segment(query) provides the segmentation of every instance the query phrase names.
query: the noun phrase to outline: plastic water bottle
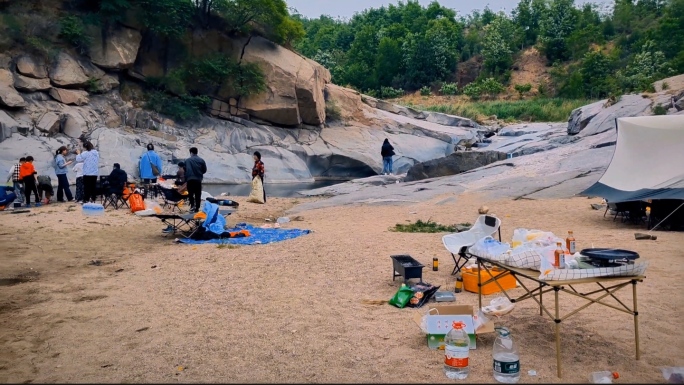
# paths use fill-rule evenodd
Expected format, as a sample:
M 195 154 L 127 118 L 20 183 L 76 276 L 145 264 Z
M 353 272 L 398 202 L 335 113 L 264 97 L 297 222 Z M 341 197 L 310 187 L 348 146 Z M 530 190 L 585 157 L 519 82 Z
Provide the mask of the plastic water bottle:
M 444 339 L 445 345 L 445 352 L 444 371 L 447 378 L 452 379 L 466 379 L 469 373 L 469 359 L 470 339 L 465 329 L 465 323 L 458 321 L 452 323 L 452 328 L 447 334 Z
M 510 336 L 510 331 L 504 327 L 495 328 L 498 334 L 494 342 L 493 353 L 493 367 L 494 377 L 498 382 L 505 383 L 517 383 L 520 378 L 520 368 L 519 355 L 517 347 L 514 343 Z
M 104 209 L 103 205 L 96 203 L 87 203 L 82 206 L 82 213 L 87 216 L 100 216 L 104 215 Z

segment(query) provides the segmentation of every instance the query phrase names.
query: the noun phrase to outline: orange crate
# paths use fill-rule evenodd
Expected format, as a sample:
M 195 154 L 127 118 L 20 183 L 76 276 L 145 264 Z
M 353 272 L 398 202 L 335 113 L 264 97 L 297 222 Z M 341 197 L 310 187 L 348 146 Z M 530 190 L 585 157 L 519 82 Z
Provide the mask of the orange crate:
M 478 272 L 476 267 L 465 270 L 467 269 L 462 270 L 462 277 L 465 290 L 474 293 L 478 293 Z M 516 280 L 512 275 L 508 274 L 507 275 L 498 279 L 499 284 L 506 290 L 516 288 Z M 488 295 L 502 291 L 495 281 L 490 283 L 482 286 L 482 295 Z M 481 281 L 485 282 L 493 276 L 484 269 L 481 269 Z M 504 270 L 496 268 L 490 268 L 489 271 L 494 274 L 495 277 L 505 272 Z

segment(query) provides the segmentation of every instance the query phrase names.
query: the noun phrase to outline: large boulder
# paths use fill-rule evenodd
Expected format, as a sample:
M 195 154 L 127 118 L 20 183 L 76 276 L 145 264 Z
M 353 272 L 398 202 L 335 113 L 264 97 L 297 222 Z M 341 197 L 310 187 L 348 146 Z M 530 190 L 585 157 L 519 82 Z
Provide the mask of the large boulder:
M 72 90 L 56 88 L 52 88 L 49 93 L 51 97 L 60 102 L 64 104 L 71 105 L 77 105 L 79 106 L 87 104 L 89 101 L 88 94 L 86 91 L 76 90 Z
M 50 80 L 46 78 L 41 79 L 37 78 L 33 78 L 25 76 L 18 74 L 14 74 L 14 86 L 17 90 L 26 92 L 30 92 L 45 91 L 51 88 Z
M 602 100 L 582 107 L 577 108 L 571 112 L 571 114 L 568 120 L 568 124 L 567 131 L 568 135 L 576 135 L 586 127 L 593 118 L 603 110 L 606 100 Z
M 325 118 L 336 120 L 334 119 L 353 120 L 361 122 L 367 119 L 364 112 L 370 109 L 362 100 L 360 93 L 354 90 L 338 86 L 331 83 L 325 85 L 326 104 L 329 108 Z
M 459 127 L 469 127 L 476 128 L 480 126 L 470 119 L 453 115 L 446 114 L 435 112 L 424 112 L 427 115 L 426 120 L 429 122 L 436 123 L 441 125 Z
M 591 119 L 584 129 L 577 135 L 584 137 L 598 134 L 615 128 L 615 119 L 623 117 L 629 117 L 647 115 L 651 113 L 652 100 L 641 95 L 623 95 L 615 104 L 603 109 Z
M 100 28 L 94 27 L 90 29 L 91 43 L 89 47 L 89 54 L 92 62 L 100 67 L 108 69 L 122 69 L 132 67 L 135 62 L 142 37 L 141 33 L 134 29 L 121 26 L 112 29 L 103 34 Z
M 14 87 L 14 79 L 13 74 L 9 71 L 4 69 L 0 69 L 0 106 L 4 106 L 14 108 L 22 107 L 26 106 L 26 102 L 20 94 L 16 90 Z
M 265 92 L 245 98 L 241 98 L 238 107 L 244 109 L 250 116 L 276 124 L 288 126 L 295 126 L 303 123 L 313 125 L 322 124 L 325 120 L 325 101 L 323 93 L 327 73 L 314 66 L 312 62 L 272 42 L 260 37 L 252 37 L 246 45 L 241 59 L 245 62 L 258 64 L 265 76 L 267 87 Z
M 85 119 L 77 112 L 73 110 L 69 110 L 61 116 L 61 124 L 62 132 L 69 137 L 73 138 L 77 138 L 81 137 L 83 133 L 88 129 L 87 124 Z
M 21 74 L 32 78 L 39 79 L 44 79 L 48 77 L 48 73 L 47 68 L 44 62 L 41 58 L 34 57 L 28 54 L 24 54 L 15 59 L 17 71 Z
M 53 135 L 59 133 L 61 124 L 60 117 L 56 114 L 52 112 L 46 112 L 38 121 L 36 124 L 36 128 L 41 132 L 48 135 Z
M 456 152 L 446 157 L 432 160 L 416 164 L 408 170 L 405 181 L 412 181 L 430 178 L 447 176 L 459 174 L 468 171 L 502 160 L 506 159 L 506 154 L 502 152 L 492 151 L 463 151 L 461 152 Z
M 0 110 L 0 142 L 1 142 L 11 137 L 13 133 L 17 132 L 17 128 L 19 125 L 19 123 L 3 111 Z
M 91 63 L 85 60 L 75 58 L 67 53 L 62 51 L 57 56 L 51 67 L 49 74 L 51 80 L 54 85 L 61 87 L 67 87 L 72 88 L 83 87 L 89 84 L 89 82 L 95 81 L 103 77 L 105 73 Z
M 12 59 L 9 55 L 2 53 L 0 53 L 0 69 L 4 69 L 9 70 L 11 66 Z

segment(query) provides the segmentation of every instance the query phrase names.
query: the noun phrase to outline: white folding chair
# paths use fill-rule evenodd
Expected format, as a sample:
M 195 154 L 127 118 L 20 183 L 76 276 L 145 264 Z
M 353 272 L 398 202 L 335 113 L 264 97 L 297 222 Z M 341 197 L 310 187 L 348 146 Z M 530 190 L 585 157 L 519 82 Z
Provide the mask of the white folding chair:
M 465 253 L 468 248 L 484 237 L 491 236 L 498 231 L 498 237 L 501 242 L 501 220 L 493 216 L 485 215 L 480 215 L 471 228 L 467 231 L 447 235 L 443 236 L 442 240 L 445 247 L 451 254 L 454 261 L 455 265 L 452 275 L 456 274 L 469 261 L 469 256 Z

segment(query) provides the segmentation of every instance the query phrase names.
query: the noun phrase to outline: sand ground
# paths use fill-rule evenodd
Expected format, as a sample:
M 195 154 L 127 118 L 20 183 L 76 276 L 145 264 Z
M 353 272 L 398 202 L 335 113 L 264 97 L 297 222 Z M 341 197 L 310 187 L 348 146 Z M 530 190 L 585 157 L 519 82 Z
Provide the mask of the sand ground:
M 420 204 L 328 208 L 301 213 L 302 219 L 285 225 L 314 230 L 310 235 L 274 244 L 230 248 L 213 245 L 181 245 L 160 234 L 162 225 L 157 219 L 137 217 L 122 210 L 109 212 L 103 217 L 83 217 L 77 205 L 57 204 L 31 210 L 30 214 L 0 214 L 0 382 L 290 382 L 393 382 L 447 382 L 442 371 L 443 354 L 428 349 L 425 338 L 411 316 L 423 309 L 398 309 L 388 305 L 363 305 L 363 299 L 389 300 L 401 283 L 391 279 L 391 254 L 408 253 L 429 267 L 434 256 L 440 258 L 439 272 L 424 269 L 424 281 L 453 288 L 452 261 L 441 242 L 442 234 L 412 234 L 387 231 L 393 224 L 420 219 L 446 223 L 473 222 L 482 203 L 503 220 L 503 237 L 510 240 L 516 227 L 536 228 L 562 235 L 572 228 L 579 247 L 618 247 L 636 251 L 650 263 L 645 281 L 638 285 L 641 344 L 641 361 L 634 360 L 633 319 L 627 314 L 594 305 L 562 323 L 563 379 L 556 378 L 553 321 L 539 315 L 532 301 L 519 302 L 513 312 L 496 320 L 496 324 L 509 327 L 520 348 L 523 383 L 586 382 L 591 371 L 609 370 L 620 372 L 618 383 L 664 383 L 659 367 L 684 365 L 683 305 L 684 233 L 657 232 L 657 241 L 634 241 L 636 226 L 618 223 L 589 207 L 598 199 L 487 201 L 482 196 L 466 195 L 445 201 L 446 195 Z M 244 203 L 229 223 L 244 221 L 259 225 L 305 199 L 272 199 L 264 206 Z M 493 383 L 491 364 L 492 333 L 478 336 L 477 349 L 471 352 L 471 372 L 468 382 Z M 477 305 L 477 294 L 465 293 L 456 296 L 459 304 Z M 566 295 L 561 309 L 570 311 L 584 302 Z M 616 296 L 631 304 L 631 291 L 623 290 Z M 99 259 L 99 267 L 88 263 Z M 538 375 L 528 376 L 530 368 Z

